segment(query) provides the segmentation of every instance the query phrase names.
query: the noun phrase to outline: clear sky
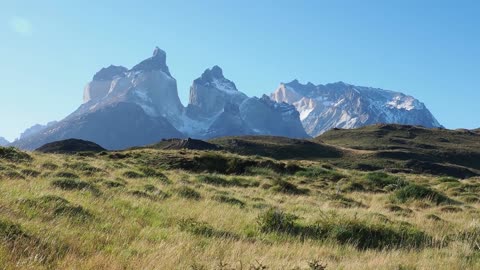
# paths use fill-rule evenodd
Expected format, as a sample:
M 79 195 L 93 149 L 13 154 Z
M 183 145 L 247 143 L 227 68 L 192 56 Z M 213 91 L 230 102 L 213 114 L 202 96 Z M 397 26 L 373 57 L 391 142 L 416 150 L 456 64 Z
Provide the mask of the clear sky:
M 216 64 L 223 68 L 225 76 L 235 82 L 240 90 L 251 96 L 272 92 L 280 82 L 287 82 L 296 78 L 304 83 L 310 81 L 316 84 L 342 81 L 353 84 L 401 91 L 422 100 L 441 123 L 448 128 L 480 128 L 480 90 L 478 84 L 480 77 L 480 1 L 401 0 L 396 1 L 354 0 L 349 1 L 291 0 L 199 1 L 195 0 L 159 1 L 74 1 L 42 1 L 0 0 L 0 135 L 12 140 L 30 125 L 61 119 L 77 108 L 82 102 L 83 87 L 100 68 L 113 64 L 129 67 L 150 56 L 156 45 L 167 52 L 167 63 L 173 76 L 177 79 L 179 94 L 185 105 L 188 99 L 189 86 L 205 69 Z

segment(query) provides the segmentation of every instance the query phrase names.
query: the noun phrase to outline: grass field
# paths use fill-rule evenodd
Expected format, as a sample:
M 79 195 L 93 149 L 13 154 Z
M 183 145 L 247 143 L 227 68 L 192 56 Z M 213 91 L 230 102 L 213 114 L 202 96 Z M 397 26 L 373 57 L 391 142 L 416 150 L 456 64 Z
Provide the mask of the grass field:
M 413 174 L 391 174 L 340 169 L 322 161 L 277 161 L 259 157 L 245 157 L 227 153 L 180 150 L 170 151 L 149 149 L 77 155 L 24 153 L 2 147 L 0 156 L 0 269 L 63 269 L 480 269 L 480 178 L 461 179 Z

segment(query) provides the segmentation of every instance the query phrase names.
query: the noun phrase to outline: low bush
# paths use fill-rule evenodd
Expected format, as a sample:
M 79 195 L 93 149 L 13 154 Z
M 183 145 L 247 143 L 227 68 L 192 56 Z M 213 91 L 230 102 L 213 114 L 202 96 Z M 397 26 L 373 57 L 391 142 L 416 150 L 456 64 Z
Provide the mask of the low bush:
M 403 203 L 407 202 L 409 200 L 427 200 L 436 204 L 451 204 L 456 202 L 449 198 L 445 195 L 430 188 L 423 186 L 415 184 L 409 184 L 397 190 L 393 194 L 393 198 L 397 201 Z
M 177 188 L 175 191 L 179 196 L 187 199 L 191 199 L 198 200 L 202 198 L 201 194 L 193 189 L 186 186 L 184 186 Z
M 51 182 L 51 185 L 58 188 L 65 190 L 87 190 L 97 195 L 99 194 L 99 190 L 96 187 L 89 183 L 81 180 L 73 179 L 59 179 Z
M 22 174 L 27 177 L 32 177 L 34 178 L 38 177 L 41 173 L 38 171 L 31 169 L 23 169 L 21 170 L 21 174 Z
M 242 207 L 246 204 L 242 201 L 236 198 L 224 195 L 216 195 L 211 198 L 214 200 L 223 203 L 231 204 L 232 205 L 236 205 Z
M 6 178 L 11 179 L 25 179 L 25 177 L 21 174 L 14 170 L 8 170 L 3 172 L 2 171 L 2 175 Z
M 115 181 L 109 181 L 111 180 L 103 182 L 104 185 L 109 188 L 113 188 L 124 187 L 125 185 L 125 184 Z
M 247 187 L 254 186 L 258 186 L 258 182 L 253 182 L 248 180 L 244 178 L 236 177 L 229 179 L 225 177 L 218 175 L 200 175 L 196 177 L 198 182 L 207 184 L 211 185 L 227 187 L 230 186 Z
M 12 162 L 20 162 L 31 161 L 32 157 L 28 154 L 17 149 L 13 147 L 0 147 L 0 159 L 3 159 Z
M 300 195 L 307 194 L 310 190 L 306 189 L 299 188 L 294 184 L 279 178 L 276 178 L 272 180 L 272 181 L 270 189 L 275 192 L 286 193 L 284 194 Z
M 396 176 L 382 172 L 371 172 L 364 175 L 364 179 L 366 184 L 369 188 L 371 190 L 375 189 L 373 188 L 378 188 L 382 189 L 388 187 L 389 190 L 392 190 L 400 188 L 408 184 L 407 183 L 404 179 L 403 179 L 397 176 Z
M 64 198 L 58 196 L 52 195 L 48 195 L 33 199 L 24 199 L 19 201 L 20 205 L 21 205 L 35 211 L 40 214 L 44 216 L 48 216 L 52 218 L 59 217 L 65 217 L 72 218 L 78 220 L 85 221 L 93 216 L 90 212 L 86 210 L 81 206 L 72 204 Z
M 91 175 L 98 172 L 101 172 L 102 170 L 89 164 L 86 162 L 77 162 L 73 163 L 67 163 L 63 166 L 69 169 L 71 169 L 75 171 L 79 171 L 86 174 Z
M 44 163 L 40 166 L 44 169 L 50 170 L 54 170 L 58 169 L 58 165 L 55 164 L 51 162 L 46 162 Z
M 1 242 L 11 242 L 21 237 L 25 237 L 27 236 L 23 231 L 19 225 L 14 223 L 7 220 L 0 219 L 0 238 Z
M 146 177 L 145 176 L 145 175 L 141 173 L 134 171 L 127 171 L 122 174 L 125 178 L 135 179 L 140 178 Z
M 218 230 L 215 229 L 210 225 L 208 223 L 196 221 L 197 220 L 190 218 L 185 219 L 181 219 L 178 223 L 180 230 L 188 232 L 192 234 L 201 236 L 206 237 L 231 238 L 239 239 L 238 236 L 230 232 Z

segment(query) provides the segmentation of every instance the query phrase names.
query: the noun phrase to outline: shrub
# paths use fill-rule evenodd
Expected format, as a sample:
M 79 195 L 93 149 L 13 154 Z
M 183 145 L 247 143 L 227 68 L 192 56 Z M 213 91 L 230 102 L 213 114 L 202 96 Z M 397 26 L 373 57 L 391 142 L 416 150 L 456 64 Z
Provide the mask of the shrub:
M 427 214 L 425 217 L 428 219 L 435 221 L 442 221 L 442 219 L 438 216 L 434 214 Z
M 114 181 L 106 181 L 103 183 L 106 187 L 111 188 L 123 187 L 126 186 L 122 183 Z
M 436 204 L 448 203 L 449 204 L 454 203 L 454 201 L 441 193 L 424 186 L 413 184 L 409 184 L 398 190 L 393 194 L 393 198 L 398 201 L 403 203 L 409 200 L 427 200 L 432 202 Z
M 21 237 L 25 237 L 26 235 L 23 231 L 19 225 L 6 220 L 0 219 L 0 240 L 8 242 L 13 241 Z
M 178 224 L 180 230 L 188 232 L 192 234 L 207 237 L 233 238 L 237 239 L 240 238 L 236 235 L 230 232 L 222 231 L 214 229 L 213 227 L 206 223 L 197 221 L 196 220 L 191 218 L 186 218 L 188 219 L 181 219 Z
M 441 177 L 437 180 L 440 182 L 444 183 L 459 182 L 459 180 L 453 177 Z
M 164 174 L 152 168 L 148 167 L 140 167 L 139 170 L 141 172 L 147 177 L 155 177 L 166 178 L 168 179 Z
M 12 170 L 8 170 L 4 172 L 3 171 L 3 175 L 5 178 L 14 179 L 25 179 L 25 177 L 21 174 L 16 171 Z
M 96 195 L 100 193 L 98 189 L 91 184 L 87 182 L 79 180 L 73 179 L 59 179 L 51 182 L 52 186 L 65 190 L 86 190 L 90 191 Z
M 407 184 L 402 178 L 382 172 L 371 172 L 366 174 L 365 174 L 364 178 L 366 181 L 367 185 L 368 185 L 372 188 L 384 188 L 388 186 L 390 190 L 391 190 L 403 187 Z
M 127 171 L 122 174 L 122 175 L 127 178 L 135 179 L 145 177 L 145 175 L 135 171 Z
M 21 151 L 13 147 L 0 147 L 0 159 L 2 159 L 13 162 L 23 162 L 32 160 L 32 157 L 28 154 Z
M 202 183 L 218 186 L 227 186 L 231 185 L 228 180 L 220 176 L 214 175 L 199 175 L 198 177 L 197 175 L 197 180 Z
M 212 197 L 212 199 L 222 203 L 225 203 L 233 205 L 237 205 L 241 207 L 242 207 L 246 204 L 244 202 L 240 200 L 233 197 L 228 196 L 224 195 L 216 195 Z
M 24 175 L 28 177 L 34 177 L 34 178 L 39 176 L 41 173 L 35 170 L 31 169 L 23 169 L 22 168 L 21 173 Z
M 47 195 L 39 198 L 33 199 L 28 199 L 20 200 L 21 205 L 37 211 L 43 215 L 46 215 L 52 217 L 57 217 L 61 216 L 78 219 L 83 221 L 92 217 L 92 214 L 91 214 L 81 206 L 74 205 L 65 199 L 61 197 L 53 195 Z
M 432 238 L 423 232 L 410 225 L 398 224 L 374 223 L 357 219 L 340 218 L 334 215 L 325 215 L 321 220 L 314 224 L 310 225 L 301 225 L 296 223 L 297 218 L 295 216 L 276 210 L 271 209 L 258 217 L 257 222 L 261 232 L 268 233 L 281 233 L 304 238 L 333 241 L 342 244 L 349 244 L 354 246 L 359 249 L 379 249 L 402 248 L 418 248 L 428 245 L 432 242 Z
M 412 210 L 407 208 L 403 208 L 397 205 L 393 204 L 387 204 L 385 207 L 388 211 L 395 212 L 406 215 L 411 214 L 413 212 Z
M 201 199 L 201 194 L 193 189 L 186 186 L 179 187 L 181 188 L 176 189 L 176 192 L 179 196 L 184 198 L 197 200 Z
M 235 177 L 231 179 L 230 180 L 221 176 L 217 175 L 199 175 L 198 177 L 197 175 L 197 180 L 202 183 L 218 186 L 224 186 L 222 187 L 232 186 L 245 187 L 254 186 L 258 186 L 259 182 L 252 182 L 246 179 L 238 177 Z
M 78 175 L 75 174 L 70 172 L 59 172 L 55 174 L 56 177 L 63 178 L 70 178 L 74 179 L 79 178 Z
M 48 162 L 44 163 L 41 165 L 43 169 L 52 170 L 54 170 L 58 169 L 58 165 L 55 164 L 51 162 Z
M 87 174 L 94 174 L 94 173 L 102 171 L 102 170 L 91 165 L 85 162 L 74 162 L 76 163 L 68 164 L 68 163 L 64 165 L 65 167 L 76 171 L 80 171 Z
M 270 189 L 276 192 L 279 192 L 287 194 L 291 194 L 300 195 L 308 193 L 308 190 L 299 188 L 294 184 L 279 178 L 275 178 L 277 179 L 272 180 L 272 185 Z
M 344 196 L 340 194 L 336 194 L 328 197 L 330 198 L 328 199 L 332 200 L 331 206 L 346 208 L 355 207 L 365 207 L 365 205 L 350 198 Z
M 296 223 L 297 217 L 295 216 L 276 209 L 269 209 L 268 211 L 258 216 L 257 221 L 260 231 L 266 233 L 283 233 L 294 234 L 298 232 L 298 227 Z
M 445 212 L 449 212 L 454 213 L 463 211 L 462 208 L 455 206 L 445 206 L 441 208 L 440 207 L 440 211 Z

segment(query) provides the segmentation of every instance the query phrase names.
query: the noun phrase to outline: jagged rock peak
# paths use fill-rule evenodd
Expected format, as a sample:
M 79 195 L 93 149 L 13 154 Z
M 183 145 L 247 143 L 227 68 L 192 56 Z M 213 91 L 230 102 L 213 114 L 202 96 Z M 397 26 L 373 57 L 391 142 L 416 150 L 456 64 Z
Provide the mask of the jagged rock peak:
M 99 71 L 93 76 L 93 80 L 98 81 L 108 81 L 113 79 L 113 78 L 118 76 L 123 77 L 128 70 L 128 69 L 122 66 L 120 66 L 110 65 L 109 67 L 105 68 L 103 68 Z
M 210 81 L 214 79 L 220 79 L 224 78 L 223 73 L 223 71 L 219 66 L 215 65 L 210 69 L 206 69 L 201 76 L 202 79 Z
M 167 65 L 166 64 L 166 52 L 160 49 L 159 47 L 155 47 L 152 57 L 146 59 L 141 62 L 133 67 L 130 71 L 147 71 L 160 70 L 171 76 Z
M 162 50 L 157 46 L 156 46 L 153 52 L 153 57 L 162 57 L 166 58 L 166 52 Z
M 307 82 L 306 84 L 301 83 L 298 79 L 295 79 L 290 82 L 286 83 L 281 83 L 281 85 L 284 85 L 289 86 L 293 88 L 299 88 L 297 87 L 304 88 L 311 88 L 316 86 L 311 82 Z
M 203 85 L 208 87 L 212 87 L 220 90 L 227 91 L 231 90 L 235 91 L 239 91 L 236 87 L 235 83 L 225 78 L 223 74 L 223 70 L 218 66 L 216 65 L 211 68 L 206 70 L 202 73 L 201 77 L 195 80 L 193 84 Z

